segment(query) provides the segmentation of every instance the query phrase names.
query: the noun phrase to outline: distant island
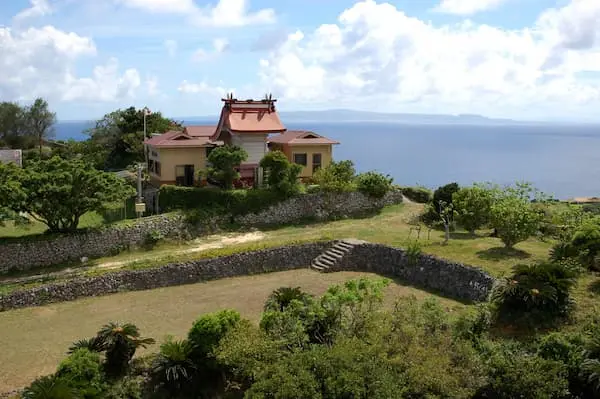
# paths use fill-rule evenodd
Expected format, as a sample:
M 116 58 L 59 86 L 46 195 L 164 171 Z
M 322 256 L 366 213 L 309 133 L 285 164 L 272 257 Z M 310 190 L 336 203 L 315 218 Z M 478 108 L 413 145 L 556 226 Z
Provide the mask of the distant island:
M 419 125 L 494 125 L 498 126 L 503 125 L 535 125 L 535 126 L 568 124 L 573 125 L 573 123 L 564 122 L 524 121 L 509 119 L 495 118 L 491 118 L 475 114 L 446 115 L 440 114 L 394 113 L 388 113 L 342 109 L 333 109 L 331 110 L 289 111 L 280 111 L 279 113 L 282 119 L 288 122 L 294 123 L 299 122 L 333 123 L 348 122 L 380 122 Z M 217 116 L 187 116 L 183 117 L 175 117 L 176 120 L 182 120 L 187 122 L 206 121 L 218 120 Z

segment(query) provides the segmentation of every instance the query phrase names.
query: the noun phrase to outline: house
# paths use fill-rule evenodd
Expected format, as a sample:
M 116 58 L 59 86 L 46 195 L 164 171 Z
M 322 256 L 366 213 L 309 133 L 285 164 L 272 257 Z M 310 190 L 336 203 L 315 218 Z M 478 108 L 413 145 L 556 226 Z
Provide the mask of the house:
M 324 167 L 330 164 L 332 160 L 332 146 L 340 143 L 309 131 L 285 131 L 287 132 L 268 138 L 268 146 L 270 150 L 279 150 L 283 152 L 290 161 L 303 166 L 300 177 L 304 179 L 310 179 L 319 168 Z
M 241 179 L 251 184 L 261 184 L 263 174 L 259 166 L 260 161 L 269 150 L 282 150 L 291 162 L 295 162 L 304 166 L 301 174 L 301 178 L 310 178 L 319 167 L 326 167 L 332 160 L 332 145 L 339 143 L 309 131 L 288 131 L 281 121 L 275 106 L 276 100 L 270 97 L 260 100 L 238 100 L 229 95 L 223 100 L 223 105 L 217 126 L 187 126 L 181 131 L 171 131 L 146 139 L 144 143 L 148 161 L 148 168 L 151 184 L 156 187 L 166 184 L 173 184 L 185 186 L 193 186 L 199 183 L 198 172 L 206 171 L 208 154 L 216 147 L 224 145 L 236 145 L 246 150 L 248 158 L 239 168 Z

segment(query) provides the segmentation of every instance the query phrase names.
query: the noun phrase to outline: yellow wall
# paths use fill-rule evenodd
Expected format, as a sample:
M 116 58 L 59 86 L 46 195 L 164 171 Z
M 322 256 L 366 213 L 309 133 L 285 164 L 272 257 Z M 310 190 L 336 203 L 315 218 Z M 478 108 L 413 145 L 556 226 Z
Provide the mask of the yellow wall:
M 207 161 L 206 156 L 206 147 L 200 147 L 165 148 L 156 148 L 150 147 L 150 154 L 148 158 L 161 163 L 161 175 L 159 176 L 150 172 L 150 177 L 153 182 L 161 182 L 161 184 L 174 184 L 176 180 L 176 165 L 194 165 L 194 171 L 197 177 L 198 170 L 205 170 Z M 156 152 L 158 156 L 152 156 L 152 151 Z
M 295 153 L 307 153 L 307 165 L 303 169 L 299 177 L 305 178 L 312 177 L 312 155 L 315 153 L 321 153 L 321 164 L 323 168 L 327 167 L 331 163 L 332 157 L 332 145 L 283 145 L 283 151 L 291 162 L 293 162 Z

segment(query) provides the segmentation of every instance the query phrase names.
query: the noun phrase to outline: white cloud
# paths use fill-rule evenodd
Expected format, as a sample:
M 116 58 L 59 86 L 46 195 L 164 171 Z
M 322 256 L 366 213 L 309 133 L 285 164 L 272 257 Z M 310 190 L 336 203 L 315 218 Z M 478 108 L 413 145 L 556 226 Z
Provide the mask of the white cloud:
M 109 102 L 124 99 L 130 99 L 134 98 L 136 89 L 141 85 L 140 75 L 137 70 L 132 68 L 128 69 L 121 75 L 119 75 L 119 65 L 117 60 L 113 58 L 104 66 L 98 66 L 93 69 L 93 78 L 79 78 L 67 77 L 67 83 L 68 89 L 63 95 L 62 99 L 66 101 L 98 101 Z
M 195 51 L 192 57 L 193 60 L 199 62 L 203 61 L 207 61 L 215 59 L 229 48 L 229 42 L 227 38 L 214 38 L 212 44 L 212 50 L 208 50 L 201 48 Z
M 229 46 L 229 42 L 227 38 L 217 38 L 213 40 L 213 47 L 217 53 L 221 53 L 225 51 Z
M 160 94 L 160 92 L 158 88 L 158 78 L 155 76 L 148 76 L 145 83 L 146 85 L 146 89 L 148 96 L 155 96 L 159 94 Z
M 155 13 L 171 13 L 184 15 L 190 19 L 194 24 L 204 26 L 226 27 L 241 26 L 256 24 L 274 23 L 276 19 L 275 11 L 271 8 L 261 9 L 257 11 L 249 11 L 248 0 L 219 0 L 215 6 L 198 7 L 193 0 L 114 0 L 118 3 L 133 8 Z
M 99 66 L 94 69 L 92 77 L 78 77 L 74 75 L 75 64 L 79 57 L 96 55 L 96 47 L 91 39 L 72 33 L 63 32 L 51 26 L 40 28 L 30 28 L 23 31 L 13 30 L 9 28 L 0 28 L 0 90 L 0 97 L 6 100 L 25 101 L 40 96 L 50 100 L 61 101 L 87 100 L 92 101 L 110 101 L 132 96 L 139 83 L 139 73 L 134 69 L 129 69 L 119 76 L 117 60 L 111 60 L 106 66 Z
M 195 12 L 197 9 L 193 0 L 116 0 L 117 3 L 133 8 L 141 9 L 147 11 L 157 13 L 182 13 Z
M 24 10 L 15 15 L 14 20 L 21 20 L 29 18 L 37 17 L 46 15 L 51 13 L 52 9 L 49 4 L 47 0 L 30 0 L 31 7 Z
M 471 15 L 480 12 L 492 10 L 507 2 L 509 0 L 442 0 L 441 2 L 434 10 L 438 12 L 460 15 Z
M 199 83 L 191 83 L 185 80 L 179 85 L 178 90 L 179 92 L 187 94 L 206 94 L 210 96 L 223 96 L 229 92 L 233 92 L 233 89 L 226 90 L 226 89 L 220 86 L 212 86 L 203 81 Z
M 169 39 L 164 41 L 164 46 L 166 50 L 168 55 L 170 58 L 174 58 L 176 55 L 178 47 L 178 43 L 174 40 Z
M 545 13 L 532 28 L 512 31 L 466 21 L 457 25 L 436 27 L 427 22 L 408 16 L 390 4 L 367 0 L 358 3 L 341 13 L 336 24 L 321 25 L 312 32 L 295 32 L 276 50 L 260 62 L 260 73 L 265 89 L 299 106 L 335 108 L 343 103 L 363 108 L 430 112 L 473 113 L 512 115 L 516 113 L 528 114 L 531 108 L 542 112 L 566 111 L 570 108 L 600 106 L 600 82 L 578 80 L 579 72 L 600 71 L 600 42 L 598 32 L 600 25 L 600 0 L 574 0 L 571 5 Z

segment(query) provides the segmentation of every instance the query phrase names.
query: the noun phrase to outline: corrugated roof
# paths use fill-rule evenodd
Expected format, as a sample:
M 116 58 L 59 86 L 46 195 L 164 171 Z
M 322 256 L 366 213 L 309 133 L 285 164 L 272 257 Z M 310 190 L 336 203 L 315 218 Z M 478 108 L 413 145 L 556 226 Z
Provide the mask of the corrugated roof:
M 216 130 L 216 126 L 212 125 L 214 126 L 187 126 L 184 128 L 184 132 L 190 136 L 195 137 L 208 137 L 212 136 L 215 132 Z
M 288 144 L 293 145 L 301 145 L 334 144 L 339 144 L 339 142 L 330 139 L 320 135 L 311 131 L 293 130 L 291 131 L 287 131 L 279 135 L 268 138 L 268 143 Z

